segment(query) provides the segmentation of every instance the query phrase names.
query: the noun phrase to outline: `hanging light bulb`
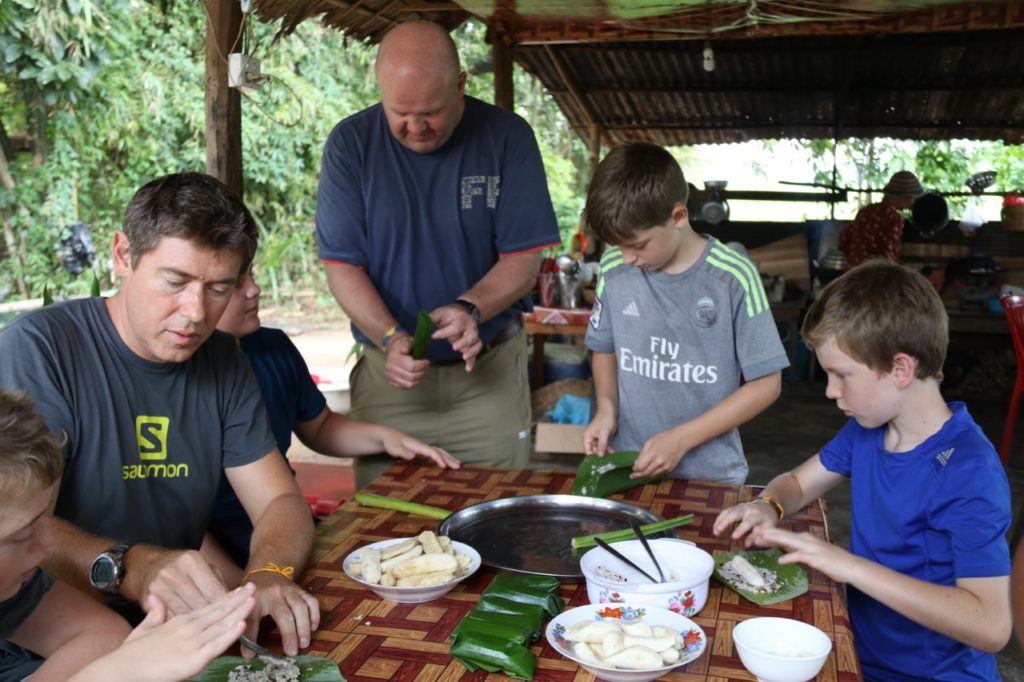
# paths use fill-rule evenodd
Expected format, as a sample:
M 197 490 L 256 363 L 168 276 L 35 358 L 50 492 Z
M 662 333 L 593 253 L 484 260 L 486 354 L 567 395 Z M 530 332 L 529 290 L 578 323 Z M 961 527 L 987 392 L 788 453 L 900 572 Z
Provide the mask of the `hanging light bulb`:
M 714 71 L 715 67 L 715 60 L 714 53 L 709 41 L 706 40 L 703 52 L 703 67 L 705 71 L 710 72 Z

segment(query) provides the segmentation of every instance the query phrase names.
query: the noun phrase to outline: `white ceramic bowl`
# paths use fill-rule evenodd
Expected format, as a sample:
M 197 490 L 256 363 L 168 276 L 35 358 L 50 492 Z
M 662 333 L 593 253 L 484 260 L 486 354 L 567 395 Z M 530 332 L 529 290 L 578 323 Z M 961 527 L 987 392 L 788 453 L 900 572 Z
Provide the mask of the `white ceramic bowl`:
M 674 612 L 654 607 L 619 604 L 589 604 L 563 612 L 550 621 L 545 631 L 547 640 L 554 649 L 567 658 L 575 662 L 599 679 L 608 682 L 650 682 L 697 658 L 704 652 L 707 643 L 705 633 L 696 623 Z M 574 655 L 571 642 L 564 638 L 565 629 L 583 621 L 600 620 L 614 618 L 625 621 L 641 619 L 652 626 L 660 625 L 668 627 L 682 635 L 686 645 L 680 653 L 680 659 L 671 665 L 647 670 L 629 670 L 603 667 L 581 660 Z
M 823 666 L 832 648 L 832 642 L 824 632 L 814 626 L 797 620 L 773 617 L 756 617 L 740 622 L 733 628 L 732 637 L 742 663 L 761 682 L 805 682 L 814 678 Z
M 350 566 L 352 562 L 359 561 L 361 548 L 350 553 L 343 561 L 343 570 L 349 578 L 370 589 L 383 599 L 404 603 L 417 603 L 430 601 L 441 597 L 475 572 L 481 566 L 481 558 L 478 552 L 468 545 L 457 541 L 452 541 L 455 553 L 468 555 L 471 559 L 463 574 L 452 580 L 438 585 L 409 587 L 387 586 L 370 583 L 362 579 L 351 571 Z M 398 538 L 381 541 L 363 546 L 373 548 L 382 548 L 404 542 L 409 538 Z
M 589 550 L 579 561 L 585 579 L 591 603 L 624 603 L 649 605 L 675 612 L 688 617 L 697 614 L 706 603 L 710 580 L 714 567 L 714 557 L 690 542 L 677 539 L 661 538 L 648 541 L 668 581 L 656 585 L 600 547 Z M 656 579 L 659 574 L 638 539 L 610 544 Z M 599 567 L 613 572 L 626 579 L 622 582 L 598 574 Z

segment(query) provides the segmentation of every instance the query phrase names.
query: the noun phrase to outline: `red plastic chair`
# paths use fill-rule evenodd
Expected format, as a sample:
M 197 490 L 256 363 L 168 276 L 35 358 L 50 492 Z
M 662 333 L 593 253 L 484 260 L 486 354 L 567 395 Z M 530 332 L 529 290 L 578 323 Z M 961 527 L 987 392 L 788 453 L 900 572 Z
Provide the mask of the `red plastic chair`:
M 1015 430 L 1021 393 L 1024 389 L 1024 296 L 1016 295 L 1006 295 L 999 300 L 1005 312 L 1012 337 L 1017 364 L 1017 372 L 1005 425 L 1002 443 L 999 454 L 1002 463 L 1006 467 L 1008 460 L 1012 441 Z

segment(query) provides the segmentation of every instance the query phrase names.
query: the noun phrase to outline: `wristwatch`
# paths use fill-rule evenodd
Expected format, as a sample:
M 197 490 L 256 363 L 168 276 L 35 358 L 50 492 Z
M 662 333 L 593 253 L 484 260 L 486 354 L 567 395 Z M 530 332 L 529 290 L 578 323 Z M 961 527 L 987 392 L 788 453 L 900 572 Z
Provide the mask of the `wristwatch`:
M 481 316 L 478 307 L 470 301 L 463 299 L 456 299 L 453 304 L 463 308 L 473 319 L 477 323 L 479 324 Z
M 133 546 L 130 544 L 119 544 L 99 554 L 92 563 L 89 579 L 92 586 L 99 591 L 109 594 L 118 594 L 125 574 L 124 554 Z

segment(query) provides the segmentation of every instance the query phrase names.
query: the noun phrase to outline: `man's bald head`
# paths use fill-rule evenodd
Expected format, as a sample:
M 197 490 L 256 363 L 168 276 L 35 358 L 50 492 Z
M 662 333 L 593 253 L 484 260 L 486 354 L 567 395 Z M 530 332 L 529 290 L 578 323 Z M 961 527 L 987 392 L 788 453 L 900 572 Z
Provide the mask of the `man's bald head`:
M 375 64 L 375 72 L 379 82 L 382 75 L 386 78 L 392 75 L 431 75 L 435 74 L 447 77 L 450 83 L 454 84 L 459 77 L 461 69 L 459 56 L 454 42 L 449 33 L 436 23 L 425 21 L 411 21 L 396 26 L 387 33 L 380 44 Z
M 387 34 L 381 42 L 375 66 L 382 106 L 391 132 L 402 145 L 417 153 L 429 153 L 437 150 L 448 141 L 461 119 L 464 108 L 465 73 L 460 70 L 459 57 L 452 37 L 439 25 L 421 20 L 398 25 Z

